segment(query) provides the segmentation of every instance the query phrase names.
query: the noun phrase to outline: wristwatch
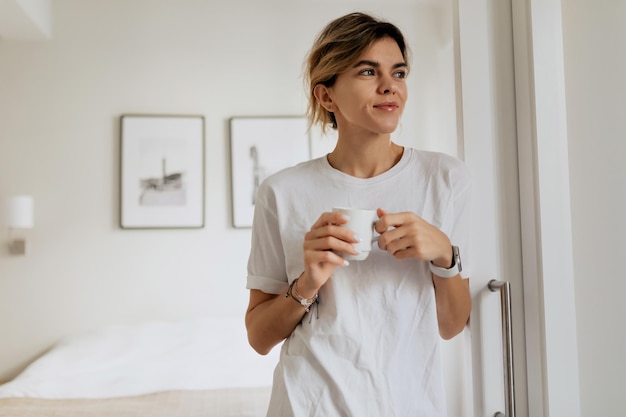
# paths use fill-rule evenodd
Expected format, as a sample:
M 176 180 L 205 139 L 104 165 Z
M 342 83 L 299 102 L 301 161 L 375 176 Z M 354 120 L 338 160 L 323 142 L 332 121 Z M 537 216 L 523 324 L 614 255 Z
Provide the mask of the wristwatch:
M 462 266 L 459 247 L 452 245 L 452 264 L 449 268 L 445 268 L 439 267 L 433 264 L 431 260 L 429 263 L 429 266 L 432 273 L 439 277 L 444 278 L 452 278 L 459 274 L 462 270 Z

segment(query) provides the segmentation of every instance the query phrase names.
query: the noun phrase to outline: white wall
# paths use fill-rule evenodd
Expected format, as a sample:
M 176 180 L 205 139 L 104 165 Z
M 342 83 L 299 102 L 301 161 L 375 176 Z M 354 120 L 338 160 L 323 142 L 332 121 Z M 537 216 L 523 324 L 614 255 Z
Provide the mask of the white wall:
M 112 323 L 128 323 L 159 319 L 175 319 L 209 315 L 242 317 L 248 301 L 245 280 L 250 230 L 230 228 L 230 190 L 227 121 L 231 116 L 304 114 L 305 102 L 300 74 L 303 58 L 318 30 L 331 19 L 357 8 L 358 3 L 274 1 L 275 7 L 256 1 L 213 2 L 206 0 L 116 0 L 104 1 L 54 0 L 52 12 L 52 39 L 44 42 L 0 40 L 0 198 L 25 193 L 35 196 L 35 228 L 26 233 L 32 250 L 25 258 L 8 255 L 4 239 L 0 239 L 0 381 L 11 377 L 63 335 Z M 118 228 L 119 116 L 125 113 L 198 114 L 206 116 L 206 227 L 198 230 L 122 230 Z M 374 12 L 398 24 L 405 32 L 414 52 L 414 75 L 409 79 L 411 100 L 397 141 L 427 148 L 437 147 L 432 138 L 453 131 L 442 121 L 428 121 L 423 115 L 428 104 L 421 94 L 431 82 L 425 76 L 436 73 L 440 53 L 434 45 L 448 45 L 448 40 L 437 31 L 432 9 L 422 9 L 414 1 L 394 6 L 380 5 L 358 9 Z
M 577 314 L 579 366 L 582 416 L 618 415 L 623 409 L 624 375 L 626 375 L 626 335 L 624 331 L 626 282 L 623 262 L 626 251 L 626 184 L 626 105 L 626 26 L 623 21 L 626 14 L 626 2 L 609 0 L 590 1 L 582 0 L 562 0 L 563 18 L 565 71 L 572 209 L 572 222 Z
M 356 1 L 343 6 L 287 1 L 279 7 L 261 7 L 254 2 L 224 2 L 215 8 L 210 1 L 122 0 L 104 1 L 54 0 L 52 38 L 44 42 L 0 40 L 0 198 L 17 193 L 31 193 L 36 198 L 36 228 L 27 233 L 33 251 L 26 257 L 9 257 L 0 238 L 0 380 L 7 379 L 64 334 L 106 324 L 210 315 L 241 316 L 246 305 L 245 264 L 249 247 L 249 230 L 231 229 L 227 119 L 236 115 L 303 114 L 305 102 L 299 77 L 303 56 L 318 29 L 329 20 L 356 7 Z M 626 250 L 623 236 L 626 232 L 626 205 L 624 156 L 626 152 L 626 107 L 622 104 L 626 93 L 626 28 L 623 24 L 626 2 L 611 1 L 562 0 L 577 311 L 582 416 L 609 415 L 621 409 L 622 376 L 626 374 L 626 337 L 623 332 L 625 281 L 620 263 Z M 200 230 L 148 231 L 123 231 L 118 228 L 118 121 L 120 113 L 198 113 L 206 116 L 206 190 L 207 194 L 206 227 Z M 424 59 L 439 53 L 434 45 L 446 45 L 428 12 L 408 3 L 402 6 L 366 6 L 361 9 L 376 11 L 403 27 L 415 54 L 410 103 L 399 140 L 429 148 L 440 146 L 432 140 L 448 130 L 426 116 L 434 89 L 424 81 L 437 70 Z

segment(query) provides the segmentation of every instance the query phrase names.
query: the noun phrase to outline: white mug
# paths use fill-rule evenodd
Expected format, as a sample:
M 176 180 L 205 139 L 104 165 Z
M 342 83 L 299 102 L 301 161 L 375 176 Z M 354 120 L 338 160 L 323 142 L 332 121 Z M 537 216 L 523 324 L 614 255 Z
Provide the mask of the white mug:
M 379 235 L 376 234 L 374 226 L 378 218 L 375 210 L 358 209 L 342 207 L 334 207 L 331 212 L 338 212 L 346 215 L 349 219 L 347 223 L 343 225 L 357 234 L 361 238 L 360 242 L 353 244 L 358 253 L 357 255 L 342 253 L 341 255 L 347 260 L 363 260 L 367 258 L 372 248 L 372 243 L 378 239 Z

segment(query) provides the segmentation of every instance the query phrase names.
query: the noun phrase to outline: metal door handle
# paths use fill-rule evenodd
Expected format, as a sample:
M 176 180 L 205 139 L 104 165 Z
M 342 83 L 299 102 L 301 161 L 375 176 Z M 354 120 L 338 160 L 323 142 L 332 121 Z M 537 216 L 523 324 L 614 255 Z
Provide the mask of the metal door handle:
M 502 332 L 502 338 L 504 350 L 503 360 L 505 391 L 505 400 L 506 414 L 501 412 L 496 412 L 493 417 L 515 417 L 515 403 L 514 380 L 513 346 L 512 329 L 511 297 L 510 290 L 510 283 L 505 281 L 491 280 L 488 284 L 489 290 L 493 292 L 500 291 L 501 298 Z

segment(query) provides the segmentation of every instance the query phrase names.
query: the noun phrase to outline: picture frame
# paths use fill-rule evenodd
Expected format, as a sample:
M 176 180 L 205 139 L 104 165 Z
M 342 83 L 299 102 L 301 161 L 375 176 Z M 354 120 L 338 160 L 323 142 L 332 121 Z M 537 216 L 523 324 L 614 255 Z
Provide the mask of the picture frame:
M 252 227 L 256 195 L 259 186 L 265 178 L 283 169 L 304 161 L 311 159 L 311 152 L 310 135 L 308 129 L 308 119 L 303 116 L 278 116 L 260 117 L 249 116 L 245 117 L 231 117 L 230 122 L 231 185 L 232 195 L 232 225 L 236 228 L 248 228 Z
M 122 114 L 120 118 L 120 228 L 125 229 L 198 228 L 203 228 L 205 220 L 205 118 L 199 115 L 154 115 Z

